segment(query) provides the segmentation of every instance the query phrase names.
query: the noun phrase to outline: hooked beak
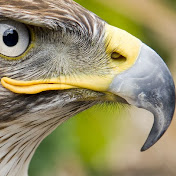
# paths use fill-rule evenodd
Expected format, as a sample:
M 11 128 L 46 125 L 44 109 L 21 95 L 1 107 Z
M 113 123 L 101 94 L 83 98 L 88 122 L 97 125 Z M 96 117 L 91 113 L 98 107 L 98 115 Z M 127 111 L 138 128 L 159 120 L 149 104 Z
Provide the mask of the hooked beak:
M 154 124 L 146 142 L 142 148 L 142 151 L 145 151 L 157 142 L 169 127 L 173 117 L 175 106 L 175 86 L 171 75 L 167 67 L 158 54 L 133 36 L 124 31 L 106 24 L 106 30 L 105 41 L 107 44 L 106 50 L 107 54 L 115 51 L 126 58 L 125 62 L 118 63 L 118 59 L 112 60 L 108 65 L 111 71 L 105 76 L 93 75 L 78 75 L 68 76 L 64 75 L 56 78 L 52 78 L 41 80 L 22 81 L 4 77 L 1 80 L 2 85 L 6 88 L 15 93 L 24 94 L 36 94 L 43 91 L 54 90 L 59 90 L 81 88 L 88 89 L 100 92 L 109 92 L 124 100 L 130 104 L 150 111 L 154 116 Z M 102 69 L 101 67 L 96 69 Z
M 175 88 L 173 80 L 171 75 L 167 67 L 163 61 L 158 54 L 145 44 L 142 44 L 140 52 L 136 62 L 133 67 L 126 71 L 116 76 L 109 87 L 109 91 L 123 98 L 130 104 L 147 110 L 154 114 L 154 123 L 151 131 L 149 135 L 147 140 L 141 150 L 144 151 L 148 149 L 156 143 L 162 136 L 168 128 L 172 120 L 175 108 Z

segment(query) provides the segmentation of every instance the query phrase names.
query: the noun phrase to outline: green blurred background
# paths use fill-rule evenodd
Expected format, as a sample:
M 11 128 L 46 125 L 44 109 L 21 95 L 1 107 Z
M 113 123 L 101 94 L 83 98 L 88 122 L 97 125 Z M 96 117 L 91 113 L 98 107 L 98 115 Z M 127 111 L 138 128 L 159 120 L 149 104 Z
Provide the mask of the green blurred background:
M 174 167 L 176 163 L 176 158 L 174 149 L 176 148 L 176 138 L 175 119 L 169 131 L 161 141 L 149 151 L 145 153 L 140 153 L 140 149 L 150 130 L 152 123 L 152 118 L 151 114 L 133 107 L 132 108 L 120 106 L 101 105 L 92 108 L 74 117 L 60 126 L 49 136 L 41 143 L 34 156 L 30 165 L 29 176 L 134 176 L 159 176 L 165 176 L 176 175 Z M 168 65 L 175 79 L 175 68 L 176 63 L 175 59 L 176 53 L 176 0 L 85 0 L 77 0 L 78 3 L 96 14 L 109 23 L 125 30 L 136 36 L 159 53 Z

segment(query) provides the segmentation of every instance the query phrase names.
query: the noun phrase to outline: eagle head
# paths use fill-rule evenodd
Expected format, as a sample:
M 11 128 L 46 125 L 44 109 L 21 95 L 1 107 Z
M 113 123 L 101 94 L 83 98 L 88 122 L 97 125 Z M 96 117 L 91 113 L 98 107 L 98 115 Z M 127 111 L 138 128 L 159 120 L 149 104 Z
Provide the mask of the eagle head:
M 147 140 L 142 149 L 142 151 L 146 150 L 156 143 L 168 128 L 172 119 L 175 107 L 175 89 L 172 77 L 166 65 L 157 53 L 138 39 L 127 32 L 116 27 L 110 25 L 91 12 L 87 10 L 71 0 L 20 0 L 8 0 L 10 1 L 0 0 L 0 76 L 1 80 L 0 91 L 0 176 L 26 176 L 29 163 L 35 150 L 43 139 L 48 135 L 60 124 L 76 114 L 97 104 L 107 102 L 124 103 L 148 110 L 154 115 L 154 124 Z

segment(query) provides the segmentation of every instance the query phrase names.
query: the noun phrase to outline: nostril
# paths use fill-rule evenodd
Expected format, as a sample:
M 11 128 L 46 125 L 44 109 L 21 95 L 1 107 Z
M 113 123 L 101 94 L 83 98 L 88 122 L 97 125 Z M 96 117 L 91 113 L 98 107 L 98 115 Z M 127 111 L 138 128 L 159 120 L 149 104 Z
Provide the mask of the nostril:
M 120 53 L 114 52 L 111 54 L 111 58 L 116 60 L 117 58 L 118 60 L 121 55 L 119 54 Z
M 126 58 L 120 54 L 116 52 L 113 52 L 111 55 L 111 59 L 121 62 L 125 62 L 126 60 Z

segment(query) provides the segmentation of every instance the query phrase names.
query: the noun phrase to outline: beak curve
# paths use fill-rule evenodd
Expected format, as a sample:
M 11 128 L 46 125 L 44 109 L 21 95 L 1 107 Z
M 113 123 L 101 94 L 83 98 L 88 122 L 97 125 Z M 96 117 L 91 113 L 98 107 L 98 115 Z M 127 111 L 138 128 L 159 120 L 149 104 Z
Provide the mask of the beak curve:
M 171 74 L 166 65 L 163 61 L 158 54 L 145 44 L 142 44 L 141 48 L 140 53 L 136 62 L 129 70 L 122 73 L 116 76 L 112 82 L 109 88 L 110 92 L 123 98 L 130 104 L 147 110 L 154 114 L 154 123 L 151 131 L 149 135 L 147 140 L 141 150 L 144 151 L 148 149 L 156 143 L 162 136 L 168 128 L 172 120 L 175 108 L 175 88 L 173 80 Z

